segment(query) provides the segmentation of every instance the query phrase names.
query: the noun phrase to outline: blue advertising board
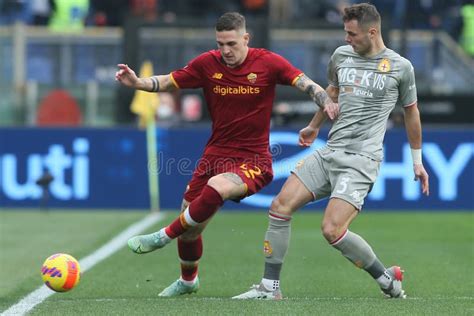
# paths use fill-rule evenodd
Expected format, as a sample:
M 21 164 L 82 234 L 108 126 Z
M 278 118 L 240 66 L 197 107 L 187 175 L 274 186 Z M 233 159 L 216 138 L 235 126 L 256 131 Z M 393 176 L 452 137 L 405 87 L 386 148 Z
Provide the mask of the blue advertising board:
M 209 128 L 181 128 L 157 129 L 158 163 L 147 163 L 145 132 L 132 129 L 28 129 L 0 128 L 0 207 L 37 207 L 41 202 L 42 190 L 35 182 L 47 169 L 54 177 L 49 192 L 49 207 L 76 208 L 146 209 L 149 205 L 148 186 L 148 172 L 159 173 L 161 208 L 179 209 L 183 193 L 209 136 Z M 385 139 L 385 160 L 382 165 L 378 179 L 365 203 L 364 209 L 447 210 L 453 209 L 474 210 L 474 198 L 472 192 L 474 181 L 473 161 L 474 149 L 474 131 L 446 130 L 424 130 L 423 154 L 424 164 L 430 175 L 430 197 L 422 196 L 418 182 L 413 181 L 413 171 L 409 145 L 404 130 L 388 130 Z M 298 133 L 294 130 L 274 130 L 271 134 L 271 149 L 274 161 L 274 181 L 260 192 L 237 203 L 227 201 L 224 207 L 228 209 L 254 209 L 266 210 L 297 162 L 325 143 L 325 135 L 316 141 L 311 148 L 302 149 L 297 146 Z M 308 205 L 307 209 L 321 210 L 326 206 L 326 200 Z
M 47 170 L 54 178 L 50 186 L 48 206 L 67 208 L 148 208 L 147 173 L 146 148 L 143 132 L 131 129 L 78 129 L 66 128 L 62 129 L 52 128 L 1 128 L 0 133 L 0 207 L 35 207 L 39 205 L 42 197 L 42 189 L 35 183 Z

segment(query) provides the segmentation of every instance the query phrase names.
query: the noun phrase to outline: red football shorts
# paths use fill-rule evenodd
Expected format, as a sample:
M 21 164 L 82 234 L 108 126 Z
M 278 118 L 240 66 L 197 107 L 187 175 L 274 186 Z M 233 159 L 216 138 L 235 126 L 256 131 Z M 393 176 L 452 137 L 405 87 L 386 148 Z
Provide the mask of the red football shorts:
M 212 155 L 203 155 L 193 173 L 192 179 L 188 184 L 184 197 L 186 201 L 190 202 L 200 195 L 201 191 L 211 177 L 223 173 L 234 173 L 238 175 L 247 186 L 247 190 L 246 195 L 240 198 L 239 200 L 256 193 L 272 181 L 273 177 L 271 158 L 266 158 L 261 159 L 253 157 L 251 158 L 224 158 L 220 156 Z

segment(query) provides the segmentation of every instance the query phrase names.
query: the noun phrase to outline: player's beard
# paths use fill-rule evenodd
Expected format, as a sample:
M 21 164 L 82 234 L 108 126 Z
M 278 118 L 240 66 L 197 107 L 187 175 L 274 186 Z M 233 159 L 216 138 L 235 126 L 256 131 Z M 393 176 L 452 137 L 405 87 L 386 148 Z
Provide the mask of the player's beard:
M 372 49 L 372 45 L 370 41 L 371 40 L 367 38 L 366 40 L 358 44 L 359 45 L 354 45 L 352 46 L 354 51 L 355 52 L 360 55 L 363 56 L 367 56 L 365 55 L 369 54 Z
M 236 60 L 235 56 L 228 57 L 224 57 L 223 55 L 223 59 L 226 65 L 229 66 L 234 66 L 236 64 Z
M 360 45 L 354 45 L 352 46 L 354 51 L 355 52 L 361 56 L 363 56 L 367 55 L 370 50 L 370 45 L 369 47 Z

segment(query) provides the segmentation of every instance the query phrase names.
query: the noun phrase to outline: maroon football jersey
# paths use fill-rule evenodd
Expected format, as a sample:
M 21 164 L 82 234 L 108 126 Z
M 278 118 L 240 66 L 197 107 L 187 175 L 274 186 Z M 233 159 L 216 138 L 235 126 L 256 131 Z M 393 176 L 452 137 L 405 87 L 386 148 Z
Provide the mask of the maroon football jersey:
M 303 72 L 296 68 L 285 59 L 279 55 L 264 49 L 249 48 L 248 54 L 244 62 L 236 68 L 229 68 L 223 62 L 219 51 L 215 50 L 204 53 L 194 59 L 185 67 L 171 73 L 172 80 L 178 88 L 202 88 L 212 120 L 212 134 L 206 146 L 205 153 L 227 157 L 248 157 L 256 154 L 260 156 L 270 157 L 269 148 L 269 133 L 271 116 L 276 84 L 292 85 Z

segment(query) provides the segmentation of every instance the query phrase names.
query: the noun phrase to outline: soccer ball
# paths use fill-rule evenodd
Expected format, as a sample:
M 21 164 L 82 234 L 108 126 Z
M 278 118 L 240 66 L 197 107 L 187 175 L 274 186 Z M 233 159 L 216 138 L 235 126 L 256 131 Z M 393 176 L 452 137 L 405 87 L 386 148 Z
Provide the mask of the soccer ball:
M 70 255 L 62 253 L 58 253 L 47 258 L 43 264 L 41 271 L 43 282 L 51 289 L 57 292 L 65 292 L 70 290 L 78 284 L 80 279 L 80 267 L 78 261 Z

